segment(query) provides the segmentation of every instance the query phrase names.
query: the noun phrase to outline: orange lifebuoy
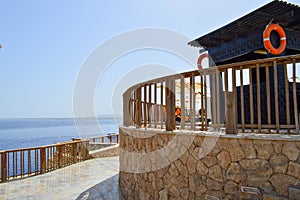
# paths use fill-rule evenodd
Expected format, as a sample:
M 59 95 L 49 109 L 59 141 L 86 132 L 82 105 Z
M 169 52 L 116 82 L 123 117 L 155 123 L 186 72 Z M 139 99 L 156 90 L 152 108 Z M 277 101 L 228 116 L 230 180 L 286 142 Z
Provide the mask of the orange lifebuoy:
M 202 61 L 204 58 L 208 58 L 208 54 L 206 53 L 202 54 L 201 54 L 198 59 L 197 65 L 199 70 L 202 70 L 203 69 L 202 65 Z
M 285 50 L 286 46 L 286 35 L 284 30 L 280 25 L 276 24 L 271 24 L 267 25 L 263 33 L 263 39 L 265 48 L 269 51 L 268 52 L 274 55 L 278 55 L 282 53 Z M 272 44 L 270 40 L 270 36 L 272 31 L 276 31 L 280 37 L 280 46 L 277 48 L 275 48 Z

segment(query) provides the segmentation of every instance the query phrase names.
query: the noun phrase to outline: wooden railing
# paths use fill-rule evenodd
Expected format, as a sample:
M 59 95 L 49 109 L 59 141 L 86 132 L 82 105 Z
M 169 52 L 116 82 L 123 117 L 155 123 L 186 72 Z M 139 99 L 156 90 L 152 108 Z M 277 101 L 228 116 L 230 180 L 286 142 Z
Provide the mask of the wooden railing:
M 92 137 L 84 139 L 73 138 L 71 142 L 66 142 L 50 145 L 38 147 L 17 149 L 11 150 L 6 150 L 0 151 L 0 164 L 1 168 L 0 175 L 0 182 L 2 182 L 13 179 L 26 177 L 41 174 L 55 170 L 79 162 L 90 159 L 89 158 L 88 144 L 98 143 L 109 144 L 119 143 L 119 134 L 108 134 L 110 135 Z
M 128 89 L 123 95 L 123 118 L 125 126 L 148 127 L 165 129 L 170 132 L 175 129 L 210 130 L 219 131 L 223 126 L 227 133 L 247 132 L 248 131 L 262 133 L 299 133 L 299 120 L 300 86 L 297 80 L 297 65 L 300 61 L 300 55 L 295 55 L 243 62 L 219 66 L 214 66 L 206 69 L 178 74 L 160 78 L 138 84 Z M 180 116 L 176 119 L 175 112 L 176 108 L 180 110 Z
M 103 136 L 97 136 L 88 138 L 86 139 L 90 142 L 88 143 L 103 143 L 103 144 L 107 143 L 111 144 L 115 143 L 119 143 L 119 134 L 111 134 Z
M 88 141 L 86 140 L 79 140 L 81 141 L 76 141 L 60 143 L 53 145 L 39 147 L 9 150 L 0 151 L 1 163 L 1 174 L 0 178 L 1 182 L 3 182 L 10 179 L 21 178 L 34 175 L 41 174 L 76 163 L 82 161 L 89 159 L 89 153 L 87 149 Z

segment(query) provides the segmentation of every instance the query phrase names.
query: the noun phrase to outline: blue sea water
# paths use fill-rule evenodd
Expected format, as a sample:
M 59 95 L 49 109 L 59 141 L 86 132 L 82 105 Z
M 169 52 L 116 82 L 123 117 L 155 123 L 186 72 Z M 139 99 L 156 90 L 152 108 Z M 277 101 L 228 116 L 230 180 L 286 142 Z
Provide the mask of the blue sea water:
M 94 136 L 106 135 L 110 133 L 118 133 L 118 126 L 122 123 L 121 119 L 107 118 L 99 118 L 97 121 L 88 119 L 84 119 L 76 120 L 76 124 L 80 125 L 76 127 L 74 120 L 69 118 L 67 119 L 39 118 L 41 119 L 0 119 L 0 150 L 23 148 L 40 146 L 53 144 L 61 142 L 71 141 L 71 138 L 86 138 Z

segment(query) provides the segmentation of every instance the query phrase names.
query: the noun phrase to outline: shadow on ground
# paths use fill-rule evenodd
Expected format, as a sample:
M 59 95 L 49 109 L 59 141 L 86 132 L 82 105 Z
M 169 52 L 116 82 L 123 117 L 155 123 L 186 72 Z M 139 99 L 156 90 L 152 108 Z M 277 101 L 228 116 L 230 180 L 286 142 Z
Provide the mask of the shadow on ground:
M 94 186 L 83 192 L 78 196 L 77 200 L 105 200 L 112 199 L 116 200 L 121 199 L 119 193 L 119 186 L 118 182 L 119 178 L 119 174 L 116 175 L 99 183 Z

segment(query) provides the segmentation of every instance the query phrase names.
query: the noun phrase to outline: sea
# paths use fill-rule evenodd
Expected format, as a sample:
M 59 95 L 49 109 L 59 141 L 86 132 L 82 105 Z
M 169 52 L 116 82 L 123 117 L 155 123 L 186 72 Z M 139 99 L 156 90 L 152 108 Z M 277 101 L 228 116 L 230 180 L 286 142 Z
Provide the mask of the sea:
M 74 138 L 80 138 L 82 139 L 90 137 L 97 136 L 106 135 L 114 133 L 118 133 L 118 128 L 122 123 L 122 118 L 104 117 L 102 118 L 93 119 L 85 118 L 77 119 L 75 120 L 71 118 L 55 118 L 13 119 L 0 119 L 0 150 L 5 150 L 23 148 L 35 147 L 53 144 L 60 142 L 65 142 L 70 141 Z

